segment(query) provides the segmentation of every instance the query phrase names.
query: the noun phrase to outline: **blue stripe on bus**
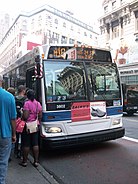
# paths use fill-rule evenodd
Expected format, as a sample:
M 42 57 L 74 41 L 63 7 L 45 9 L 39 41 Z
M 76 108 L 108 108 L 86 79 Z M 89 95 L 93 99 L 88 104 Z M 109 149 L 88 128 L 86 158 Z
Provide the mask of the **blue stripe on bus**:
M 107 115 L 109 116 L 122 114 L 123 112 L 123 107 L 122 106 L 116 107 L 118 106 L 114 107 L 109 107 L 105 110 L 107 110 Z
M 59 121 L 61 121 L 71 120 L 71 111 L 65 111 L 61 112 L 57 111 L 59 112 L 46 112 L 44 113 L 43 111 L 42 120 L 44 122 Z
M 58 111 L 56 112 L 43 112 L 42 121 L 45 122 L 58 121 L 62 121 L 71 120 L 71 111 L 64 111 L 60 112 L 62 111 Z M 105 110 L 107 110 L 107 115 L 109 116 L 122 114 L 123 112 L 123 107 L 119 107 L 115 106 L 117 107 L 109 107 Z

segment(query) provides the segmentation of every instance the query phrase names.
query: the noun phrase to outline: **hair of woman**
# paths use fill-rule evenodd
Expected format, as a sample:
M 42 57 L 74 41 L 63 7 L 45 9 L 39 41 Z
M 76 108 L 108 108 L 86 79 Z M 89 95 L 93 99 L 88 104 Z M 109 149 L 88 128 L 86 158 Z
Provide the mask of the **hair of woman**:
M 34 90 L 29 89 L 27 92 L 27 98 L 32 101 L 35 99 L 35 95 Z

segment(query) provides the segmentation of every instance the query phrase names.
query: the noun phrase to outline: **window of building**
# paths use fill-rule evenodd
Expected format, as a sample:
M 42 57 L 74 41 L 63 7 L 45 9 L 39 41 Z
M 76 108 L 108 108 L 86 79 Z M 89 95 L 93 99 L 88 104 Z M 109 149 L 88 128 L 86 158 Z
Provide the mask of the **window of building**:
M 87 36 L 87 34 L 88 33 L 84 32 L 84 36 Z
M 135 31 L 138 31 L 138 18 L 136 18 L 135 23 Z
M 112 9 L 115 9 L 116 7 L 116 1 L 113 1 L 112 4 Z
M 135 31 L 138 32 L 138 11 L 136 11 L 135 14 Z
M 28 35 L 26 33 L 22 33 L 22 38 L 23 38 Z
M 74 44 L 75 40 L 71 38 L 69 40 L 69 44 Z
M 27 25 L 22 25 L 22 31 L 27 31 Z
M 25 20 L 23 20 L 22 25 L 22 31 L 27 31 L 27 21 Z M 14 33 L 15 31 L 15 25 L 14 27 Z
M 120 35 L 118 36 L 122 37 L 124 33 L 124 28 L 123 21 L 124 21 L 122 17 L 121 16 L 120 21 L 121 29 L 120 27 L 121 31 L 120 29 Z
M 63 26 L 65 29 L 66 27 L 66 23 L 64 21 Z
M 67 44 L 67 37 L 63 36 L 61 38 L 61 44 Z
M 54 32 L 53 31 L 53 36 L 52 36 L 54 40 L 54 44 L 55 42 L 59 43 L 59 34 Z
M 80 29 L 78 29 L 78 34 L 80 34 Z
M 42 24 L 42 19 L 41 14 L 38 18 L 38 26 L 41 26 Z
M 56 19 L 54 20 L 55 26 L 56 30 L 58 26 L 58 19 Z
M 50 21 L 52 18 L 49 14 L 47 17 Z
M 55 21 L 55 24 L 58 24 L 58 19 L 55 19 L 54 23 Z
M 48 15 L 46 15 L 46 25 L 49 25 L 47 26 L 52 27 L 52 16 Z
M 112 37 L 113 39 L 119 37 L 119 26 L 115 26 L 117 27 L 113 27 L 112 30 Z
M 104 13 L 107 13 L 108 11 L 108 6 L 105 6 L 104 9 Z
M 36 35 L 42 35 L 42 29 L 36 31 Z
M 73 31 L 73 26 L 71 26 L 71 30 Z
M 59 42 L 59 34 L 54 32 L 50 32 L 49 41 L 49 43 L 58 44 Z
M 124 13 L 126 13 L 126 6 L 123 10 Z
M 47 33 L 48 37 L 51 37 L 51 30 L 48 30 Z
M 32 19 L 31 25 L 31 29 L 34 29 L 34 19 Z
M 52 33 L 54 34 L 54 38 L 59 39 L 59 34 L 57 33 Z
M 131 20 L 131 19 L 128 15 L 128 24 L 130 24 Z
M 122 5 L 125 1 L 124 0 L 120 0 L 120 4 Z

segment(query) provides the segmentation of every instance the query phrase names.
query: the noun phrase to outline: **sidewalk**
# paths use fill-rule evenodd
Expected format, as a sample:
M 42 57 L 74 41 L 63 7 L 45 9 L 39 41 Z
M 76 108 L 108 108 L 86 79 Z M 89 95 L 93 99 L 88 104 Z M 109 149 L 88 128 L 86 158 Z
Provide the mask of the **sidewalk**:
M 13 154 L 12 159 L 9 163 L 7 176 L 6 183 L 7 184 L 40 184 L 58 184 L 58 182 L 54 179 L 52 175 L 51 175 L 39 164 L 40 165 L 36 168 L 32 165 L 33 161 L 33 159 L 31 155 L 29 155 L 29 158 L 27 167 L 23 167 L 19 165 L 20 159 L 15 158 Z

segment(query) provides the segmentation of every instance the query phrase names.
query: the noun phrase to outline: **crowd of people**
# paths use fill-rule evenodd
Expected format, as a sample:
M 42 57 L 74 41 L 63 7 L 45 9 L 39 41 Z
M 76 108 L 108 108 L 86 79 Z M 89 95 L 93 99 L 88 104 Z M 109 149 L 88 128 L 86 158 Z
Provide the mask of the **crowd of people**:
M 8 165 L 11 153 L 12 145 L 14 145 L 14 153 L 17 157 L 22 159 L 19 163 L 21 166 L 26 167 L 27 165 L 28 155 L 31 148 L 33 154 L 34 160 L 34 164 L 33 162 L 34 167 L 38 167 L 39 153 L 39 127 L 42 116 L 42 107 L 40 103 L 40 102 L 35 99 L 35 94 L 34 90 L 30 89 L 26 89 L 26 87 L 22 85 L 18 86 L 17 92 L 13 87 L 9 87 L 6 91 L 3 87 L 3 78 L 0 74 L 0 184 L 5 184 L 6 174 L 7 176 Z M 17 121 L 20 117 L 20 120 L 24 122 L 24 126 L 22 132 L 17 132 L 16 129 L 17 125 Z M 35 130 L 34 128 L 35 125 Z M 20 143 L 20 148 L 19 146 Z

